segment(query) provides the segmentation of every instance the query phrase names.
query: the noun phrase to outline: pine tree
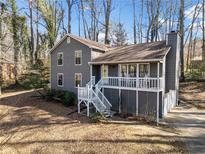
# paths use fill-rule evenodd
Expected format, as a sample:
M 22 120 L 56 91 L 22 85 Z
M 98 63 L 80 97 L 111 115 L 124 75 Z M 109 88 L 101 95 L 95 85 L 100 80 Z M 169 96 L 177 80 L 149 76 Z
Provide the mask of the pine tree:
M 127 42 L 126 43 L 127 39 L 127 34 L 124 28 L 122 23 L 118 23 L 116 26 L 115 30 L 113 31 L 114 35 L 114 37 L 113 44 L 117 46 L 121 46 L 126 44 Z

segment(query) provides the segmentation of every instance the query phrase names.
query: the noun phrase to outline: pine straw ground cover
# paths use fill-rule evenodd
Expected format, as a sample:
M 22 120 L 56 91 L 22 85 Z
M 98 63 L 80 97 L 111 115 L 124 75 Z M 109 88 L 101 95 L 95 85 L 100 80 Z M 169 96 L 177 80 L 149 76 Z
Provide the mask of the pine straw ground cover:
M 180 99 L 192 105 L 198 109 L 205 109 L 205 82 L 185 82 L 180 84 Z
M 0 97 L 0 153 L 17 153 L 26 154 L 31 153 L 35 154 L 42 153 L 54 153 L 58 154 L 63 153 L 85 153 L 89 154 L 100 153 L 106 154 L 107 153 L 117 153 L 115 154 L 128 153 L 184 153 L 184 145 L 181 141 L 179 132 L 172 128 L 150 125 L 148 125 L 134 121 L 127 121 L 119 119 L 99 124 L 94 123 L 87 117 L 75 113 L 68 116 L 68 113 L 75 109 L 71 107 L 67 108 L 56 102 L 48 102 L 44 100 L 29 96 L 34 95 L 35 91 L 22 91 L 20 92 L 13 92 L 1 95 Z

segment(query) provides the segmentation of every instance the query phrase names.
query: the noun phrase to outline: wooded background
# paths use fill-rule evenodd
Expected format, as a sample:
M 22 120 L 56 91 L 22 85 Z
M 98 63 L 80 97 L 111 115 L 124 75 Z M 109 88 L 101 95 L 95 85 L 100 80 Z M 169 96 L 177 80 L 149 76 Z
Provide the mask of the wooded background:
M 0 70 L 0 84 L 4 86 L 20 83 L 28 87 L 42 86 L 43 83 L 47 83 L 49 79 L 49 50 L 54 46 L 55 42 L 68 33 L 73 33 L 73 29 L 76 29 L 74 34 L 91 40 L 115 46 L 119 46 L 134 43 L 134 44 L 164 40 L 167 33 L 174 30 L 179 32 L 182 38 L 181 47 L 181 58 L 182 66 L 181 73 L 183 81 L 184 76 L 188 79 L 203 79 L 205 70 L 205 23 L 204 19 L 205 5 L 205 0 L 115 0 L 8 0 L 6 1 L 0 0 L 0 61 L 1 65 Z M 130 6 L 128 17 L 130 20 L 128 29 L 126 25 L 128 24 L 121 19 L 121 13 L 122 7 L 119 7 L 119 3 Z M 119 14 L 119 19 L 113 19 L 112 13 Z M 31 81 L 39 83 L 32 86 Z M 72 24 L 77 21 L 77 27 Z

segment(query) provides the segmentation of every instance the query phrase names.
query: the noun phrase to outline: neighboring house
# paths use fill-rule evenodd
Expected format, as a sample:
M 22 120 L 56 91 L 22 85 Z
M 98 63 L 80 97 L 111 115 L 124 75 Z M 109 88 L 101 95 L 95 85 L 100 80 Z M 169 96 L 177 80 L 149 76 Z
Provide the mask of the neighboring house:
M 170 109 L 177 104 L 178 91 L 179 87 L 179 82 L 180 60 L 179 56 L 180 44 L 180 38 L 178 34 L 174 32 L 167 34 L 167 40 L 163 41 L 133 45 L 121 46 L 123 47 L 109 48 L 108 46 L 92 41 L 68 34 L 51 49 L 51 88 L 72 91 L 78 94 L 78 107 L 80 113 L 80 106 L 82 102 L 87 106 L 87 114 L 89 117 L 90 107 L 92 104 L 98 112 L 110 114 L 110 109 L 122 113 L 143 116 L 147 116 L 157 121 L 164 116 L 165 116 Z

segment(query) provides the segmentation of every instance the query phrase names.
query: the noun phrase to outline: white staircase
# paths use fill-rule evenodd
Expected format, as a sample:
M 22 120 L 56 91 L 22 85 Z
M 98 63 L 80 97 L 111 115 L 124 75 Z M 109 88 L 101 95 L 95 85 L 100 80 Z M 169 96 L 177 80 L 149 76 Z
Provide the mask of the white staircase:
M 85 86 L 87 87 L 78 87 L 78 111 L 81 111 L 79 110 L 80 106 L 80 103 L 83 102 L 86 104 L 88 109 L 87 112 L 89 112 L 89 108 L 89 104 L 93 104 L 97 111 L 103 114 L 108 117 L 111 116 L 110 112 L 110 108 L 113 106 L 110 103 L 101 91 L 101 87 L 100 84 L 96 84 L 95 86 L 95 81 L 93 77 L 92 81 L 88 82 L 89 83 Z M 87 114 L 89 117 L 89 113 Z

